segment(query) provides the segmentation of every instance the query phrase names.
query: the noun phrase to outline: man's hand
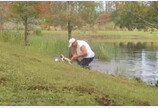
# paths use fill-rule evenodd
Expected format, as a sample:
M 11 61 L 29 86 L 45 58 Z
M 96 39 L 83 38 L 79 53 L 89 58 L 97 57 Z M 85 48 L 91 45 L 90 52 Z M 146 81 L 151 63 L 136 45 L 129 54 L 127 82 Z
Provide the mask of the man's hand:
M 71 61 L 78 59 L 78 55 L 74 54 L 76 55 L 72 55 L 74 56 L 71 58 Z
M 80 49 L 82 52 L 83 53 L 78 55 L 76 51 L 76 54 L 75 52 L 72 58 L 71 57 L 71 61 L 78 59 L 80 57 L 88 56 L 87 55 L 87 50 L 85 46 L 83 45 Z

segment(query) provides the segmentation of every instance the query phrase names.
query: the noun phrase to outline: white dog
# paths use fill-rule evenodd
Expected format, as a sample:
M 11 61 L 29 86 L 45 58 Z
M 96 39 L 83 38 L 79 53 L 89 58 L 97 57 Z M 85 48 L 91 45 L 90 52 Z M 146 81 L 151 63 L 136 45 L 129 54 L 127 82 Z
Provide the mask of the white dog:
M 72 64 L 70 59 L 65 57 L 65 56 L 61 54 L 60 57 L 62 61 L 66 61 L 70 64 Z

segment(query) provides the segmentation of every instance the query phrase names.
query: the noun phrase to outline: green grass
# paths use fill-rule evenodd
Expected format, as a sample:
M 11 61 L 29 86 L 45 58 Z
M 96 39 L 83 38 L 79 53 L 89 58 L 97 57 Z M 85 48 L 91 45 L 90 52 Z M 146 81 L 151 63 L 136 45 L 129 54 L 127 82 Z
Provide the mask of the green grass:
M 78 38 L 79 39 L 83 39 L 90 40 L 97 39 L 98 41 L 107 42 L 140 42 L 138 41 L 145 42 L 157 42 L 158 38 L 158 32 L 154 31 L 156 32 L 152 32 L 136 31 L 84 31 L 76 30 L 72 32 L 72 37 Z M 65 31 L 42 31 L 43 33 L 43 35 L 47 35 L 57 37 L 67 37 L 67 32 Z
M 76 38 L 77 39 L 81 39 L 89 41 L 94 40 L 100 42 L 107 43 L 111 42 L 109 43 L 118 43 L 122 42 L 126 43 L 131 42 L 135 43 L 140 42 L 148 42 L 148 43 L 152 42 L 157 43 L 158 39 L 158 32 L 154 31 L 154 32 L 135 31 L 111 31 L 113 30 L 109 31 L 84 31 L 76 30 L 72 32 L 72 37 Z M 55 37 L 60 38 L 58 37 L 62 38 L 65 38 L 67 41 L 67 31 L 42 31 L 43 35 L 44 36 Z
M 62 37 L 58 36 L 58 34 L 54 34 L 53 37 L 48 31 L 48 34 L 46 30 L 46 36 L 41 34 L 42 35 L 37 35 L 36 33 L 32 33 L 29 37 L 30 43 L 31 44 L 28 48 L 33 50 L 37 50 L 53 56 L 58 56 L 60 54 L 68 55 L 68 43 L 67 39 Z M 18 33 L 15 31 L 3 31 L 1 36 L 0 34 L 0 41 L 3 42 L 7 42 L 18 45 L 24 46 L 24 33 L 22 32 Z M 38 34 L 40 33 L 38 30 Z M 57 36 L 59 37 L 56 37 Z
M 29 47 L 32 49 L 41 51 L 53 56 L 58 56 L 60 54 L 68 55 L 68 41 L 67 43 L 66 39 L 60 38 L 46 37 L 42 36 L 44 37 L 34 36 L 32 36 L 30 39 L 31 46 Z
M 136 81 L 121 77 L 115 77 L 88 70 L 75 66 L 71 66 L 67 64 L 63 63 L 54 62 L 53 56 L 56 56 L 62 53 L 65 55 L 68 54 L 67 45 L 67 31 L 42 31 L 42 35 L 38 36 L 33 33 L 30 38 L 31 46 L 27 47 L 23 47 L 23 33 L 17 35 L 15 31 L 6 32 L 6 30 L 0 38 L 2 42 L 0 44 L 0 93 L 1 91 L 0 100 L 0 104 L 3 105 L 158 105 L 156 100 L 158 93 L 156 88 L 147 86 L 145 84 L 136 82 Z M 153 34 L 142 32 L 110 31 L 106 31 L 90 32 L 74 31 L 73 36 L 80 39 L 84 39 L 88 40 L 95 52 L 97 57 L 101 59 L 108 59 L 114 56 L 114 53 L 120 51 L 120 48 L 114 46 L 110 44 L 107 44 L 107 42 L 113 42 L 132 41 L 136 34 L 140 38 L 137 40 L 155 41 L 157 37 L 157 32 L 151 33 Z M 8 43 L 2 43 L 4 42 L 10 42 Z M 146 38 L 151 38 L 148 40 Z
M 119 46 L 120 44 L 124 44 L 125 46 L 129 43 L 131 42 L 136 45 L 139 43 L 144 43 L 145 41 L 150 48 L 152 47 L 150 46 L 154 47 L 150 44 L 154 43 L 154 46 L 158 46 L 157 42 L 158 36 L 158 32 L 154 32 L 150 33 L 151 32 L 137 31 L 77 31 L 77 30 L 72 32 L 72 36 L 78 39 L 82 39 L 88 41 L 96 54 L 96 57 L 100 59 L 108 60 L 114 57 L 114 56 L 116 52 L 120 52 L 122 50 Z M 52 56 L 56 56 L 62 53 L 63 54 L 67 56 L 68 56 L 68 47 L 67 31 L 38 31 L 36 32 L 31 34 L 30 36 L 30 40 L 31 46 L 29 47 L 30 49 L 37 50 L 43 52 Z M 4 42 L 11 42 L 11 43 L 24 45 L 23 36 L 24 35 L 21 31 L 18 35 L 16 31 L 4 31 L 2 35 L 1 37 L 0 35 L 0 40 Z M 39 34 L 40 32 L 40 35 L 37 35 L 37 33 Z M 115 47 L 114 45 L 115 43 Z
M 13 31 L 6 30 L 6 31 L 1 32 L 0 37 L 0 41 L 14 43 L 15 44 L 19 44 L 24 43 L 24 38 L 22 33 L 20 33 Z
M 95 71 L 91 71 L 77 66 L 70 65 L 66 63 L 62 62 L 54 62 L 54 59 L 50 56 L 46 54 L 39 51 L 36 51 L 27 47 L 12 44 L 8 43 L 0 42 L 0 101 L 0 105 L 158 105 L 157 101 L 158 97 L 157 98 L 158 93 L 157 88 L 148 86 L 144 83 L 140 83 L 134 80 L 130 80 L 126 78 L 122 77 L 117 77 L 100 73 Z
M 48 37 L 49 36 L 42 37 L 36 36 L 32 36 L 30 39 L 31 44 L 30 48 L 34 50 L 38 50 L 46 53 L 47 54 L 54 56 L 59 56 L 57 55 L 63 54 L 67 56 L 68 56 L 68 43 L 66 38 Z M 115 53 L 120 51 L 122 49 L 117 46 L 112 45 L 107 43 L 103 43 L 102 41 L 102 43 L 93 41 L 88 41 L 88 42 L 92 48 L 95 52 L 96 56 L 95 57 L 99 59 L 109 60 L 110 59 L 115 56 Z
M 118 53 L 122 51 L 122 50 L 119 46 L 115 46 L 112 44 L 100 42 L 90 41 L 89 43 L 92 48 L 93 51 L 95 51 L 95 57 L 99 59 L 105 60 L 109 60 L 115 56 L 117 52 Z

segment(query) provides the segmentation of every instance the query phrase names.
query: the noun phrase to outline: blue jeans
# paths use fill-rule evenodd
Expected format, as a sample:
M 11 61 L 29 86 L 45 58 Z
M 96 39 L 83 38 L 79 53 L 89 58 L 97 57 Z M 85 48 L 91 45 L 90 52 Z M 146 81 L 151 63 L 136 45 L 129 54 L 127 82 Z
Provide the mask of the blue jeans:
M 83 58 L 79 63 L 80 66 L 85 67 L 89 66 L 89 64 L 93 61 L 94 57 L 90 58 Z

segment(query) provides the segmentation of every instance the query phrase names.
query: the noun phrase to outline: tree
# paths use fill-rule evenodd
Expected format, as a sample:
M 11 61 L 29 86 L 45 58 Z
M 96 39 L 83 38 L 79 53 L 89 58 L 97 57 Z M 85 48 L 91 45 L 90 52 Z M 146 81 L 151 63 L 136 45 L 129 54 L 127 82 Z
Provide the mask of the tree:
M 29 40 L 29 34 L 28 36 L 29 32 L 29 25 L 32 24 L 36 23 L 38 21 L 36 21 L 38 17 L 38 12 L 35 10 L 34 5 L 35 5 L 39 2 L 27 1 L 19 1 L 17 2 L 12 2 L 11 5 L 11 17 L 15 19 L 16 21 L 20 22 L 24 25 L 25 31 L 25 45 L 30 45 Z
M 109 22 L 111 22 L 111 15 L 112 11 L 117 10 L 120 6 L 120 2 L 118 1 L 106 1 L 102 2 L 104 9 L 103 13 L 101 15 L 100 13 L 100 17 L 99 15 L 97 19 L 99 26 L 104 25 Z
M 9 11 L 9 2 L 5 1 L 0 1 L 0 30 L 2 33 L 3 27 L 4 22 L 6 22 L 8 17 Z
M 88 2 L 86 1 L 79 1 L 81 2 L 75 1 L 63 1 L 61 2 L 53 2 L 52 5 L 52 12 L 54 13 L 53 20 L 54 18 L 53 23 L 55 26 L 60 25 L 63 27 L 67 27 L 68 31 L 68 39 L 72 38 L 71 37 L 71 33 L 73 29 L 82 27 L 83 26 L 87 24 L 92 25 L 94 24 L 99 14 L 99 12 L 96 8 L 100 6 L 101 5 L 97 2 L 93 1 Z
M 158 28 L 158 12 L 157 5 L 152 5 L 158 3 L 156 2 L 141 2 L 133 1 L 131 2 L 122 2 L 122 3 L 119 8 L 115 12 L 114 10 L 112 17 L 113 15 L 113 21 L 114 21 L 116 25 L 120 26 L 122 28 L 126 27 L 130 30 L 132 30 L 136 28 L 140 30 L 142 29 L 146 29 L 150 27 L 151 28 Z
M 53 15 L 54 15 L 51 11 L 51 3 L 54 3 L 50 1 L 41 1 L 40 4 L 38 4 L 34 6 L 35 8 L 39 13 L 40 19 L 42 20 L 43 24 L 49 27 L 48 29 L 49 31 L 51 24 L 52 26 L 53 19 Z
M 98 22 L 99 26 L 104 25 L 111 21 L 111 17 L 110 13 L 106 12 L 102 14 L 98 17 Z

